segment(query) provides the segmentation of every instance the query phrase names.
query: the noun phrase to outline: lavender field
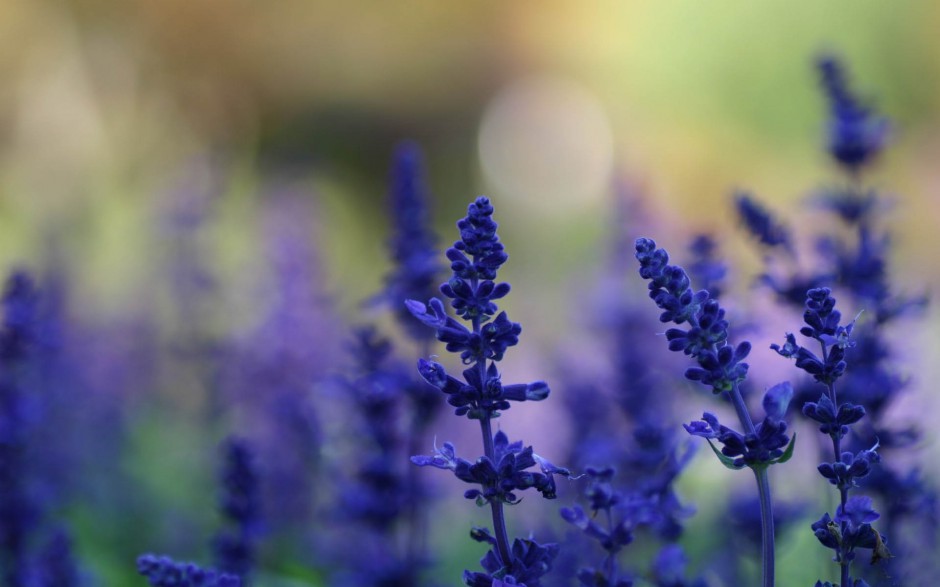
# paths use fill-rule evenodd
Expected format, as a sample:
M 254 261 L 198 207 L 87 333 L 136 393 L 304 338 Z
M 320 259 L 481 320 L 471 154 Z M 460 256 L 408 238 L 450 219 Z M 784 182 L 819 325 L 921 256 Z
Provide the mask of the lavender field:
M 0 587 L 437 587 L 535 587 L 930 586 L 940 574 L 940 452 L 936 432 L 940 411 L 939 263 L 940 159 L 940 9 L 927 3 L 830 2 L 698 3 L 684 1 L 586 4 L 463 3 L 46 2 L 13 0 L 0 8 L 0 429 Z

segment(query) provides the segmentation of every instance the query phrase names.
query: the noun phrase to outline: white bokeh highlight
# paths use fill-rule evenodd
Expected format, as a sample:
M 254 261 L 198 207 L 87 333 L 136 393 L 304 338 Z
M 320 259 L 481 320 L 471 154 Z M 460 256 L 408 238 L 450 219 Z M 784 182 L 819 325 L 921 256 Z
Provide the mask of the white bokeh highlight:
M 478 140 L 479 156 L 485 177 L 499 195 L 516 198 L 562 210 L 577 207 L 589 200 L 596 200 L 608 193 L 613 163 L 613 138 L 608 118 L 599 101 L 588 89 L 574 81 L 558 77 L 538 76 L 519 79 L 504 87 L 489 103 L 482 118 Z

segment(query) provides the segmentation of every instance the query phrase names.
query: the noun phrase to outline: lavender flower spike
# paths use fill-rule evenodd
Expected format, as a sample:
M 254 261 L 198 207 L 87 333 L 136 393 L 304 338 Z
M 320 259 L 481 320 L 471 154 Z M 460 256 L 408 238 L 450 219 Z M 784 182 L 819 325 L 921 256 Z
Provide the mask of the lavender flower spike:
M 421 153 L 417 145 L 411 142 L 399 144 L 395 151 L 388 198 L 390 212 L 394 222 L 393 233 L 389 241 L 389 247 L 395 266 L 385 279 L 385 290 L 381 296 L 395 309 L 397 319 L 412 337 L 420 341 L 428 339 L 430 333 L 414 322 L 402 302 L 409 299 L 423 299 L 434 293 L 436 280 L 443 267 L 436 247 L 437 239 L 431 228 L 428 202 L 430 198 L 424 181 Z
M 742 342 L 736 346 L 729 343 L 729 325 L 719 304 L 706 290 L 694 291 L 688 274 L 682 267 L 670 265 L 668 253 L 651 239 L 639 237 L 635 244 L 640 276 L 648 281 L 649 295 L 661 310 L 660 321 L 688 327 L 668 329 L 666 335 L 670 350 L 683 353 L 696 360 L 698 367 L 689 368 L 685 374 L 687 378 L 711 387 L 714 394 L 725 394 L 734 407 L 744 432 L 740 433 L 720 424 L 714 415 L 706 413 L 702 422 L 685 426 L 688 433 L 706 438 L 717 456 L 725 466 L 734 469 L 749 467 L 754 472 L 759 491 L 762 527 L 762 586 L 774 586 L 774 548 L 773 513 L 767 469 L 770 465 L 784 462 L 792 456 L 794 438 L 787 437 L 786 424 L 782 418 L 792 392 L 786 384 L 772 388 L 764 399 L 766 418 L 755 427 L 738 385 L 747 377 L 748 365 L 744 360 L 750 352 L 750 343 Z M 720 453 L 712 443 L 714 439 L 723 445 Z
M 807 290 L 804 317 L 805 326 L 800 331 L 803 336 L 815 340 L 820 346 L 820 355 L 798 344 L 794 335 L 788 333 L 784 345 L 771 345 L 781 356 L 795 359 L 797 367 L 811 375 L 827 388 L 818 401 L 805 403 L 802 410 L 805 415 L 821 424 L 820 431 L 830 437 L 833 449 L 833 462 L 822 462 L 818 467 L 819 473 L 839 490 L 840 501 L 834 519 L 827 512 L 811 526 L 821 545 L 834 551 L 834 561 L 840 565 L 841 585 L 857 585 L 861 579 L 853 583 L 851 577 L 851 565 L 857 548 L 872 549 L 872 563 L 891 557 L 882 534 L 872 528 L 871 523 L 881 516 L 872 508 L 870 497 L 849 496 L 849 491 L 857 486 L 857 480 L 870 474 L 873 464 L 880 461 L 876 446 L 858 452 L 842 451 L 842 441 L 849 431 L 849 426 L 859 421 L 865 414 L 864 407 L 847 402 L 839 402 L 834 384 L 846 371 L 845 350 L 854 344 L 850 337 L 854 327 L 854 320 L 847 325 L 841 325 L 841 313 L 835 309 L 836 301 L 827 287 Z
M 746 192 L 739 192 L 734 195 L 734 201 L 741 223 L 752 236 L 761 244 L 769 248 L 780 247 L 789 253 L 793 252 L 789 229 L 775 218 L 750 194 Z
M 823 87 L 829 101 L 831 114 L 828 132 L 828 150 L 832 157 L 849 172 L 855 173 L 879 154 L 887 140 L 889 130 L 887 120 L 877 116 L 850 91 L 846 74 L 840 61 L 831 56 L 824 56 L 818 60 L 818 67 Z
M 219 497 L 219 509 L 228 526 L 216 535 L 212 544 L 217 565 L 220 570 L 247 580 L 255 565 L 256 544 L 261 530 L 261 498 L 258 475 L 252 449 L 246 441 L 232 437 L 225 442 L 222 448 L 224 459 L 224 465 L 220 473 L 221 490 Z
M 538 401 L 549 397 L 549 387 L 541 381 L 525 384 L 503 385 L 496 363 L 502 359 L 508 348 L 517 344 L 521 326 L 509 320 L 505 312 L 499 312 L 496 301 L 510 292 L 509 284 L 495 282 L 498 269 L 508 258 L 496 233 L 497 225 L 492 216 L 494 209 L 487 198 L 481 196 L 469 205 L 466 217 L 457 223 L 461 238 L 446 252 L 454 275 L 440 289 L 455 311 L 469 326 L 449 316 L 441 300 L 433 298 L 426 304 L 413 300 L 406 301 L 406 308 L 422 323 L 434 329 L 438 340 L 445 343 L 448 351 L 459 355 L 466 368 L 462 374 L 462 380 L 448 374 L 442 364 L 422 359 L 418 363 L 418 371 L 426 381 L 446 394 L 457 415 L 480 421 L 485 454 L 473 462 L 457 457 L 452 443 L 446 443 L 431 456 L 412 456 L 413 464 L 450 470 L 462 481 L 479 486 L 465 492 L 465 496 L 491 508 L 494 532 L 475 528 L 470 537 L 493 547 L 480 562 L 485 572 L 464 572 L 464 584 L 474 587 L 513 585 L 539 587 L 541 578 L 550 570 L 558 549 L 556 544 L 541 545 L 532 540 L 516 539 L 510 547 L 503 507 L 518 502 L 517 491 L 534 488 L 546 498 L 555 498 L 555 475 L 571 476 L 567 469 L 556 467 L 519 441 L 510 443 L 503 431 L 492 434 L 491 420 L 510 407 L 510 401 Z M 541 472 L 530 471 L 537 464 Z
M 220 573 L 213 570 L 206 570 L 192 563 L 178 563 L 167 557 L 147 554 L 140 556 L 137 560 L 137 567 L 139 574 L 146 577 L 152 587 L 241 587 L 242 581 L 236 576 Z
M 16 270 L 7 278 L 2 297 L 3 318 L 0 327 L 0 583 L 16 587 L 27 584 L 30 564 L 29 546 L 40 527 L 44 504 L 29 487 L 31 472 L 27 449 L 35 418 L 29 406 L 29 390 L 24 388 L 23 366 L 31 361 L 40 334 L 39 293 L 31 276 L 24 271 Z

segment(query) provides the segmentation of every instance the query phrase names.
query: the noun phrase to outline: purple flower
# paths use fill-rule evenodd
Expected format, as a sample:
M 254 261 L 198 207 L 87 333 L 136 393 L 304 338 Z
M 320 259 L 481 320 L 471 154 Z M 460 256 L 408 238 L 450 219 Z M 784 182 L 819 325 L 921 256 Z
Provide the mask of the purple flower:
M 855 344 L 849 339 L 854 327 L 854 321 L 846 325 L 840 325 L 841 313 L 834 309 L 836 301 L 832 296 L 830 288 L 814 288 L 806 292 L 805 310 L 803 315 L 806 325 L 799 331 L 806 337 L 815 339 L 823 345 L 823 357 L 819 357 L 816 353 L 797 344 L 793 334 L 787 334 L 785 345 L 772 344 L 770 348 L 786 358 L 794 358 L 797 368 L 804 370 L 822 384 L 831 385 L 846 371 L 845 351 Z
M 706 412 L 700 421 L 682 425 L 691 435 L 703 437 L 710 441 L 715 439 L 722 445 L 721 454 L 728 458 L 722 461 L 734 468 L 741 468 L 747 466 L 756 467 L 785 462 L 790 456 L 783 456 L 792 439 L 786 434 L 787 426 L 785 422 L 769 415 L 755 427 L 755 432 L 743 434 L 720 424 L 716 416 Z
M 751 195 L 745 192 L 737 192 L 734 197 L 734 202 L 741 223 L 754 238 L 767 247 L 779 247 L 787 251 L 792 251 L 792 245 L 788 228 L 780 223 Z
M 497 224 L 492 218 L 494 210 L 488 199 L 481 196 L 468 206 L 467 216 L 456 223 L 461 237 L 446 253 L 454 275 L 440 289 L 458 315 L 469 323 L 469 328 L 446 314 L 443 302 L 433 297 L 427 304 L 412 300 L 405 301 L 406 308 L 422 323 L 435 330 L 438 341 L 445 342 L 448 352 L 458 353 L 465 368 L 462 381 L 448 374 L 442 365 L 422 358 L 418 362 L 418 371 L 429 384 L 446 394 L 457 415 L 480 421 L 485 454 L 472 463 L 455 455 L 453 445 L 447 442 L 434 456 L 412 456 L 413 464 L 452 470 L 460 480 L 480 487 L 465 491 L 465 497 L 490 506 L 494 525 L 493 548 L 481 561 L 486 573 L 465 571 L 464 582 L 471 586 L 512 585 L 539 586 L 540 577 L 547 573 L 557 552 L 557 545 L 541 545 L 531 540 L 515 540 L 510 548 L 503 506 L 518 502 L 516 491 L 533 488 L 549 499 L 556 497 L 555 474 L 570 476 L 569 471 L 539 457 L 521 442 L 510 443 L 502 431 L 492 434 L 491 420 L 510 407 L 510 401 L 539 401 L 549 397 L 549 386 L 541 381 L 525 384 L 503 385 L 497 365 L 509 347 L 517 344 L 521 326 L 509 320 L 505 312 L 499 312 L 495 302 L 510 291 L 509 284 L 495 282 L 498 269 L 508 258 L 496 232 Z M 538 463 L 540 472 L 529 470 Z
M 692 259 L 688 266 L 688 271 L 692 280 L 710 293 L 711 297 L 716 299 L 720 297 L 728 271 L 727 265 L 720 259 L 716 252 L 717 246 L 715 240 L 707 234 L 701 234 L 694 238 L 689 247 Z
M 663 312 L 660 316 L 661 322 L 673 322 L 678 325 L 689 323 L 689 330 L 671 329 L 666 333 L 672 351 L 682 351 L 696 360 L 700 366 L 686 370 L 686 377 L 712 387 L 715 394 L 730 390 L 746 378 L 748 365 L 742 361 L 749 353 L 751 345 L 745 341 L 733 348 L 728 342 L 728 323 L 723 319 L 724 312 L 705 290 L 693 291 L 689 277 L 681 267 L 668 264 L 669 258 L 665 250 L 657 248 L 653 239 L 641 238 L 636 241 L 636 257 L 640 264 L 640 276 L 649 281 L 649 295 Z
M 841 403 L 837 411 L 830 397 L 824 393 L 817 402 L 805 402 L 802 409 L 803 414 L 821 424 L 819 429 L 822 433 L 832 436 L 845 437 L 848 433 L 850 425 L 859 421 L 865 414 L 865 409 L 861 406 L 846 402 Z
M 519 501 L 514 491 L 535 488 L 546 498 L 554 499 L 556 490 L 554 475 L 572 476 L 568 469 L 557 467 L 534 453 L 531 446 L 525 448 L 521 441 L 509 443 L 507 436 L 501 431 L 494 436 L 494 459 L 484 456 L 472 463 L 455 455 L 454 445 L 445 442 L 441 449 L 435 449 L 435 454 L 428 456 L 419 455 L 411 457 L 412 462 L 419 466 L 430 466 L 453 471 L 457 478 L 471 484 L 480 484 L 480 489 L 469 490 L 464 494 L 467 499 L 476 499 L 480 505 L 494 501 L 513 504 Z M 528 471 L 538 463 L 541 472 Z
M 875 115 L 853 95 L 849 87 L 843 66 L 837 58 L 828 54 L 819 59 L 818 66 L 822 83 L 830 104 L 830 117 L 828 129 L 828 149 L 832 157 L 849 171 L 854 172 L 874 159 L 880 152 L 887 141 L 889 128 L 886 120 Z
M 385 290 L 381 297 L 394 308 L 396 317 L 409 335 L 418 340 L 425 340 L 430 333 L 414 323 L 407 309 L 401 305 L 407 299 L 426 299 L 434 293 L 436 282 L 443 267 L 436 248 L 437 238 L 431 228 L 429 208 L 430 195 L 425 184 L 421 153 L 417 145 L 411 142 L 404 142 L 397 147 L 394 154 L 389 193 L 389 206 L 393 222 L 393 232 L 388 244 L 394 264 L 385 281 Z
M 505 586 L 526 587 L 539 587 L 541 578 L 551 570 L 553 561 L 558 552 L 558 544 L 540 544 L 530 539 L 515 539 L 512 546 L 512 562 L 508 565 L 503 565 L 495 552 L 491 549 L 480 561 L 486 572 L 482 573 L 478 572 L 465 571 L 463 577 L 464 584 L 471 587 L 501 587 Z M 494 540 L 485 530 L 477 529 L 472 535 L 474 539 L 492 544 Z
M 836 301 L 827 287 L 807 290 L 804 317 L 805 325 L 800 333 L 820 343 L 822 358 L 795 343 L 795 337 L 788 335 L 786 344 L 782 347 L 771 345 L 782 356 L 795 358 L 797 367 L 802 369 L 827 387 L 818 402 L 806 402 L 803 407 L 804 414 L 821 424 L 820 430 L 831 438 L 834 461 L 821 463 L 818 467 L 819 473 L 839 490 L 840 501 L 835 518 L 830 520 L 828 512 L 811 527 L 822 545 L 835 551 L 834 561 L 840 563 L 841 585 L 850 585 L 850 563 L 855 558 L 855 548 L 873 549 L 873 562 L 890 556 L 882 536 L 869 524 L 880 516 L 871 508 L 871 501 L 868 497 L 849 496 L 850 490 L 857 486 L 856 480 L 869 475 L 872 464 L 880 461 L 877 442 L 872 448 L 855 453 L 841 450 L 841 441 L 847 435 L 850 425 L 858 422 L 865 414 L 864 408 L 848 402 L 838 403 L 835 382 L 846 369 L 845 350 L 853 345 L 850 338 L 855 322 L 842 326 L 840 312 L 835 309 Z
M 857 486 L 856 480 L 867 476 L 871 471 L 871 465 L 880 462 L 880 458 L 876 451 L 877 446 L 867 450 L 862 450 L 855 454 L 847 451 L 842 453 L 838 461 L 831 463 L 824 462 L 818 466 L 818 470 L 822 476 L 845 492 L 850 488 Z
M 138 573 L 147 578 L 152 587 L 241 587 L 242 581 L 236 576 L 217 572 L 213 570 L 206 570 L 192 563 L 178 563 L 167 557 L 147 554 L 140 556 L 137 560 Z
M 57 527 L 52 533 L 39 555 L 36 570 L 35 587 L 80 587 L 86 583 L 79 569 L 74 555 L 72 541 L 67 531 L 61 527 Z
M 717 439 L 721 432 L 721 427 L 716 416 L 706 411 L 700 421 L 695 421 L 688 424 L 682 424 L 689 434 L 708 439 Z
M 221 491 L 219 497 L 219 509 L 227 526 L 218 533 L 212 543 L 217 567 L 222 571 L 244 578 L 250 575 L 254 567 L 256 543 L 261 529 L 261 498 L 258 475 L 252 450 L 246 441 L 235 438 L 229 438 L 222 447 L 224 463 L 220 473 Z
M 2 300 L 4 313 L 0 339 L 0 570 L 0 577 L 4 584 L 16 587 L 24 586 L 30 571 L 30 543 L 39 529 L 45 504 L 32 489 L 34 477 L 28 451 L 32 432 L 37 421 L 36 405 L 25 387 L 24 368 L 35 358 L 40 327 L 38 304 L 39 294 L 32 278 L 28 273 L 17 269 L 7 279 Z

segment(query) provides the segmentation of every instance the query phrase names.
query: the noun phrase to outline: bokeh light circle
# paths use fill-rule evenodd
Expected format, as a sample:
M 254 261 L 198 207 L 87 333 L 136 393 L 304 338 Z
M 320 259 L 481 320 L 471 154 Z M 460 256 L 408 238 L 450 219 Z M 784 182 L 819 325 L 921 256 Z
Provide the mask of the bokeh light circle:
M 561 77 L 539 76 L 519 79 L 504 87 L 488 104 L 480 125 L 478 144 L 480 161 L 486 178 L 500 195 L 516 197 L 561 209 L 577 207 L 588 199 L 598 198 L 607 192 L 613 164 L 613 138 L 608 118 L 598 99 L 581 84 Z

